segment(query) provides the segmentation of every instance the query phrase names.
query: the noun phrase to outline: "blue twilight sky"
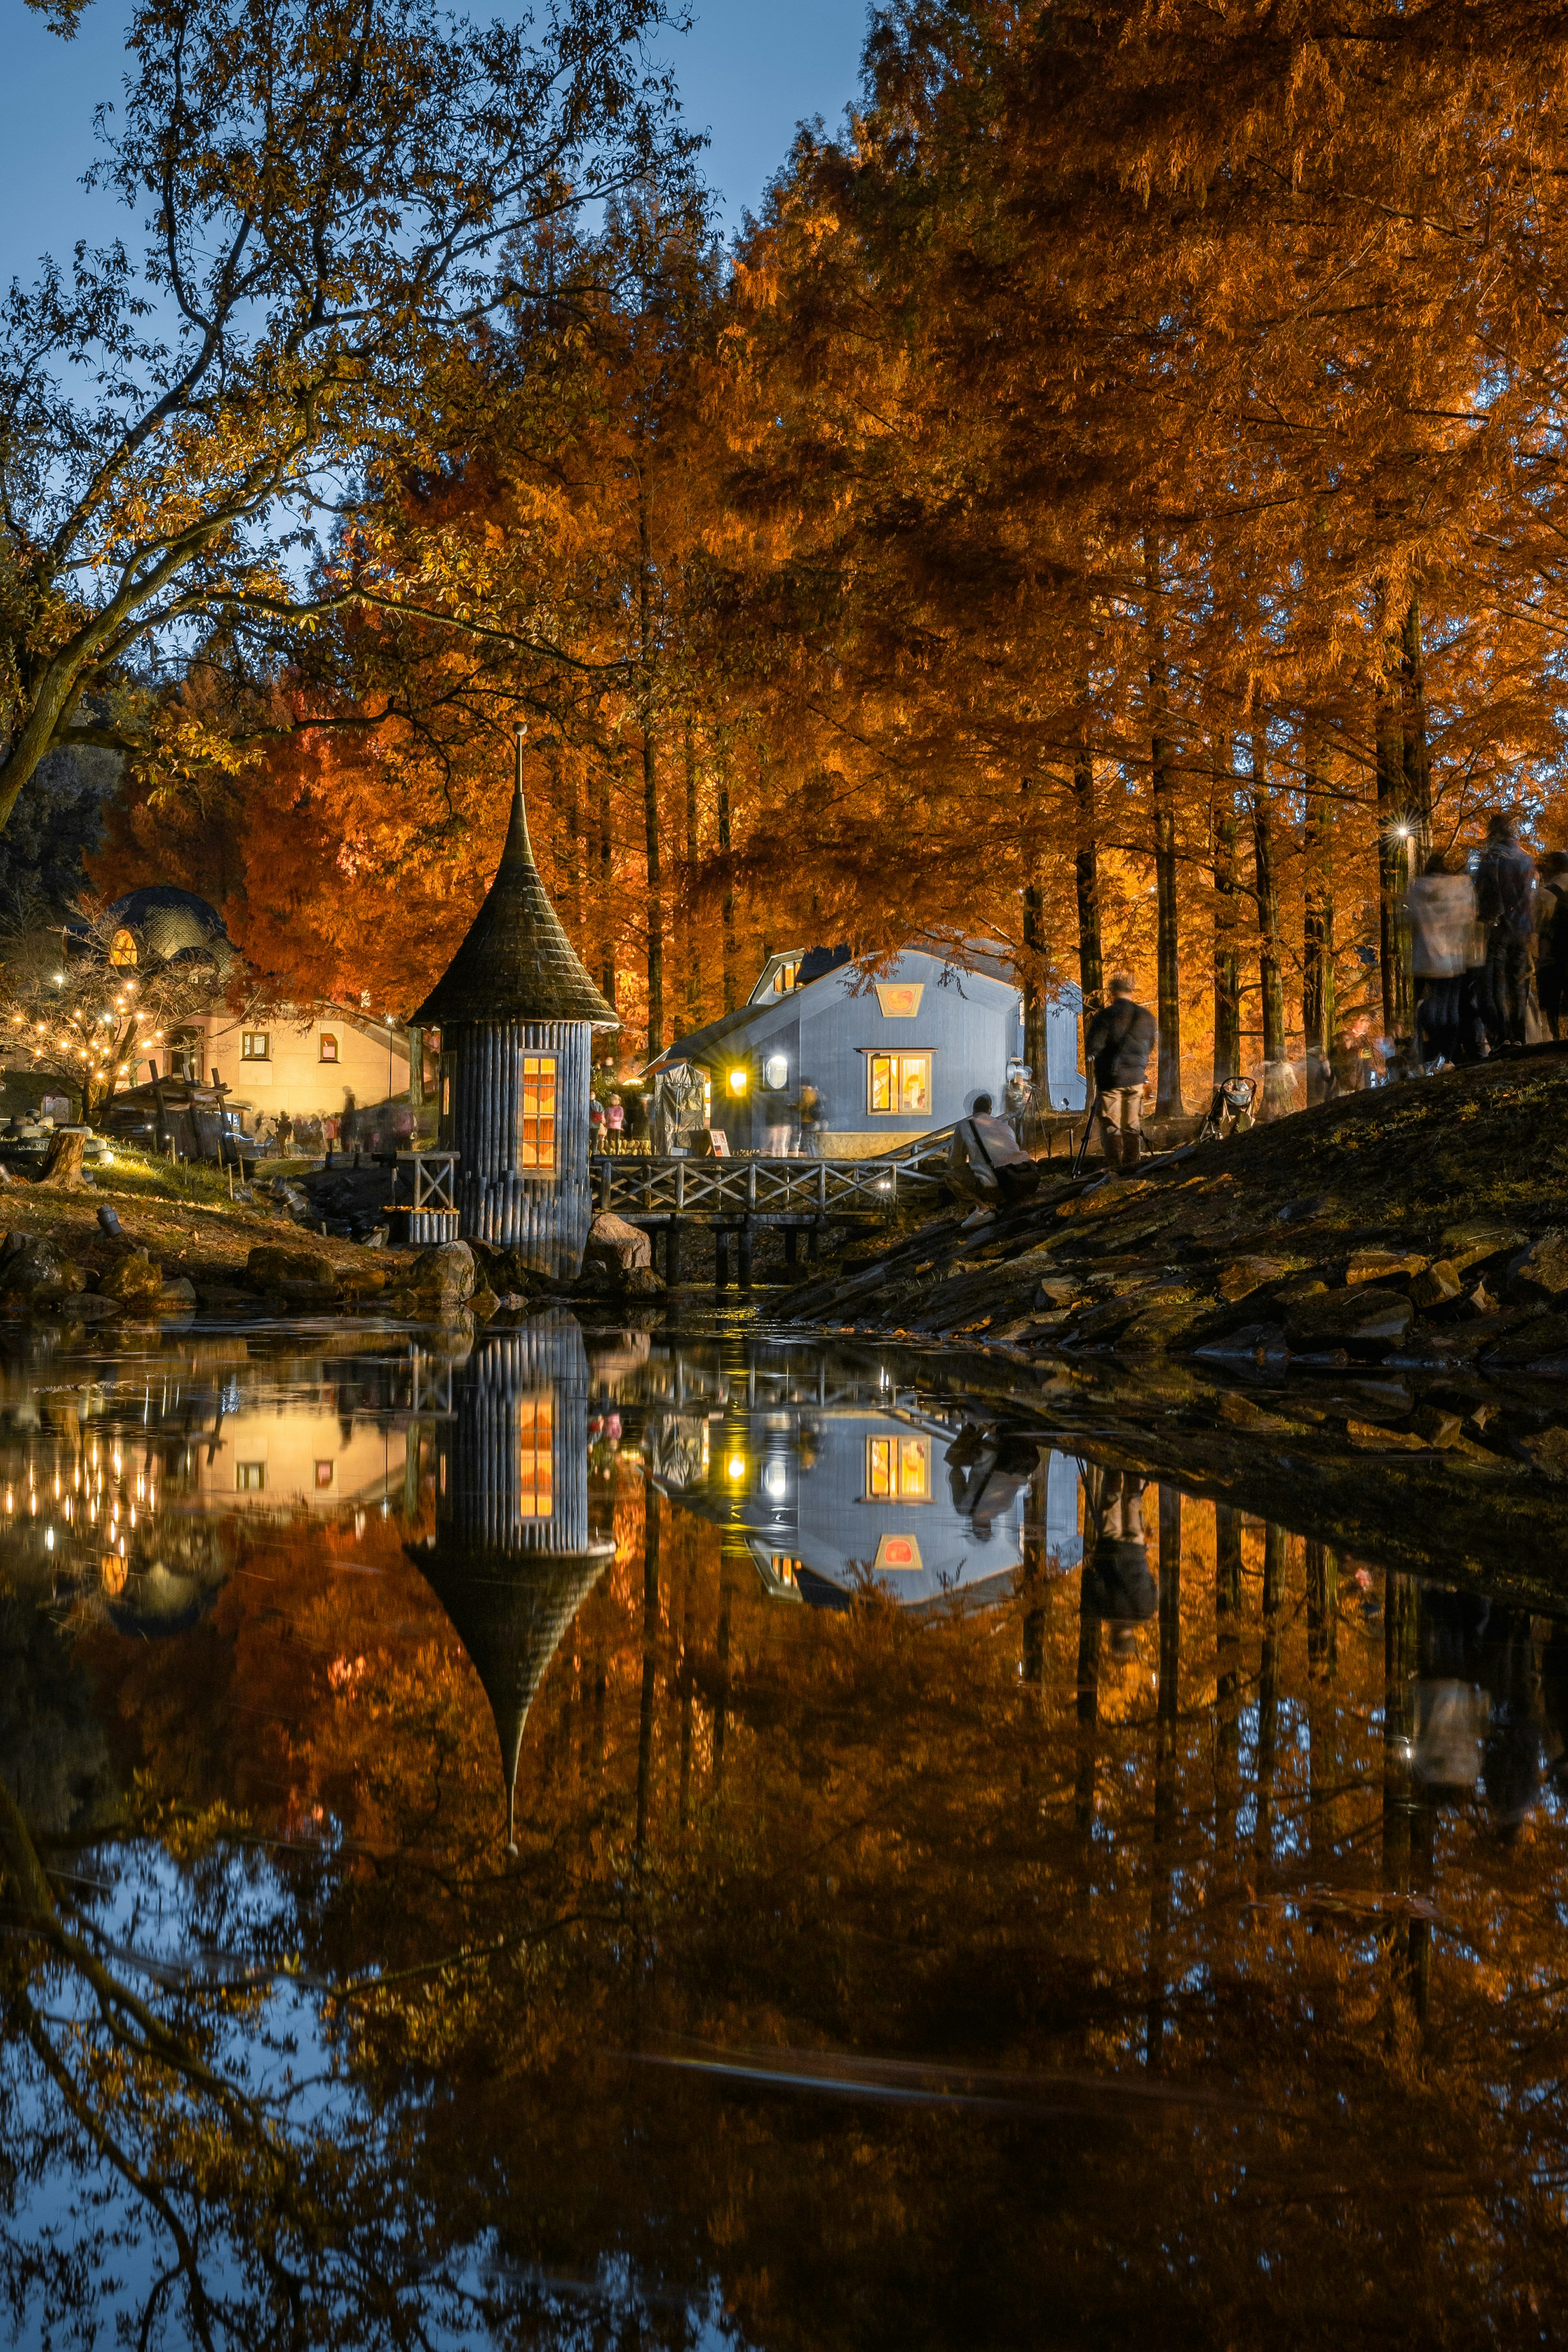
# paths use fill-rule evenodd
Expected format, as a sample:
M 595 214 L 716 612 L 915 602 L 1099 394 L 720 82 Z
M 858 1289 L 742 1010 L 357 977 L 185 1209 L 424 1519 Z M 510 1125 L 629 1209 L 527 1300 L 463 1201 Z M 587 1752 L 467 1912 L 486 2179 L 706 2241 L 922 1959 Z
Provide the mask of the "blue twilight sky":
M 721 197 L 721 216 L 727 229 L 756 202 L 786 154 L 796 121 L 821 113 L 831 125 L 855 93 L 866 10 L 859 0 L 693 0 L 694 30 L 664 44 L 676 68 L 688 121 L 711 133 L 705 174 Z M 4 11 L 6 137 L 0 144 L 0 289 L 16 274 L 28 278 L 46 250 L 66 261 L 77 238 L 132 237 L 134 216 L 77 184 L 94 154 L 93 112 L 99 100 L 118 100 L 125 65 L 120 38 L 123 16 L 116 0 L 99 0 L 87 9 L 77 40 L 62 44 L 20 0 L 0 0 Z M 474 0 L 474 16 L 488 14 L 481 0 Z

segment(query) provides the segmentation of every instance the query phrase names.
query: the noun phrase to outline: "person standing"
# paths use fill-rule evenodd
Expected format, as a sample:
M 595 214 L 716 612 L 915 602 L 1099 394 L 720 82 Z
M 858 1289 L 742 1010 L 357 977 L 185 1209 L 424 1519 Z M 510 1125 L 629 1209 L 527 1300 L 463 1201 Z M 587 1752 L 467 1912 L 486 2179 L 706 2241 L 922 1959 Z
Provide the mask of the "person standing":
M 1522 1045 L 1527 1042 L 1526 1026 L 1531 978 L 1530 945 L 1533 927 L 1535 875 L 1532 860 L 1519 844 L 1512 821 L 1499 812 L 1490 818 L 1476 878 L 1479 916 L 1487 928 L 1488 1027 L 1493 1045 Z
M 1536 904 L 1538 997 L 1542 1017 L 1554 1041 L 1560 1038 L 1564 982 L 1568 977 L 1568 851 L 1549 852 L 1542 861 Z
M 624 1107 L 621 1095 L 615 1091 L 611 1097 L 606 1111 L 609 1150 L 614 1152 L 621 1150 L 625 1118 Z
M 802 1078 L 799 1099 L 799 1112 L 802 1154 L 808 1157 L 820 1157 L 822 1107 L 820 1093 L 812 1080 Z
M 1141 1120 L 1145 1074 L 1158 1030 L 1154 1013 L 1135 1002 L 1132 979 L 1119 974 L 1110 982 L 1110 1002 L 1092 1017 L 1085 1038 L 1085 1053 L 1094 1071 L 1106 1166 L 1129 1171 L 1137 1166 L 1141 1151 Z
M 1461 994 L 1469 932 L 1476 917 L 1476 891 L 1468 871 L 1456 871 L 1448 853 L 1435 849 L 1427 858 L 1422 875 L 1409 884 L 1403 908 L 1411 927 L 1416 1002 L 1415 1018 L 1417 1050 L 1423 1064 L 1460 1059 Z

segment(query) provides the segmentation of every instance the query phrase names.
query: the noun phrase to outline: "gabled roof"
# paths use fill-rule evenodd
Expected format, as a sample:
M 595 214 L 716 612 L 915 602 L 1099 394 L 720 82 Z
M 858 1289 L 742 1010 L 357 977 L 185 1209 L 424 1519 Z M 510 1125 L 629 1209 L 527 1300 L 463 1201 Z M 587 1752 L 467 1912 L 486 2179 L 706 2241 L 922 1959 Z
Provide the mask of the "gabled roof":
M 445 1027 L 463 1023 L 520 1021 L 583 1021 L 600 1029 L 619 1027 L 618 1016 L 591 980 L 551 907 L 531 850 L 521 784 L 521 739 L 508 832 L 498 869 L 483 905 L 446 971 L 411 1018 L 415 1024 Z
M 853 978 L 872 959 L 849 957 L 846 950 L 814 950 L 802 961 L 802 976 L 794 989 L 781 995 L 755 1000 L 674 1041 L 647 1064 L 644 1075 L 684 1062 L 705 1063 L 726 1041 L 744 1032 L 760 1037 L 769 1029 L 810 1017 L 824 1007 L 831 995 L 852 992 Z M 997 984 L 1016 996 L 1019 985 L 1012 971 L 988 951 L 976 953 L 965 966 L 952 962 L 937 949 L 913 941 L 901 950 L 892 969 L 896 971 L 907 958 L 915 957 L 938 965 L 951 977 L 944 982 L 963 992 L 963 981 L 972 978 Z M 825 984 L 835 980 L 840 985 L 836 992 Z M 820 959 L 814 970 L 807 971 L 814 957 Z

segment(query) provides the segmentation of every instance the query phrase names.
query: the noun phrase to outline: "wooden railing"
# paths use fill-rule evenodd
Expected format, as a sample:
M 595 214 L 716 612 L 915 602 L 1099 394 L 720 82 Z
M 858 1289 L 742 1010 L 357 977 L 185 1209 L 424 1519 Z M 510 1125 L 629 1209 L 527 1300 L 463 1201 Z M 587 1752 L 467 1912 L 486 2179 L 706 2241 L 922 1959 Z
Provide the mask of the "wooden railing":
M 882 1211 L 911 1192 L 934 1191 L 945 1179 L 952 1132 L 949 1127 L 922 1138 L 917 1145 L 873 1159 L 743 1158 L 596 1156 L 591 1163 L 598 1208 L 631 1219 L 665 1217 L 821 1216 L 857 1210 Z

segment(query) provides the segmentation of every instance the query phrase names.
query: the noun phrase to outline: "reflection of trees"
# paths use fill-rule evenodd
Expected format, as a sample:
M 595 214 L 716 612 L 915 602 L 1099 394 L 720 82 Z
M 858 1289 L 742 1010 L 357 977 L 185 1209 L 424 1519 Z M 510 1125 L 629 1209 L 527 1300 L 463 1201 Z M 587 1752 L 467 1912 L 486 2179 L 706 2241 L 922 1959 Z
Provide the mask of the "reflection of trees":
M 58 1943 L 17 1948 L 11 1984 L 59 2016 L 68 1969 L 97 2041 L 69 2047 L 138 2162 L 153 2147 L 202 2263 L 239 2261 L 255 2341 L 312 2340 L 397 2339 L 419 2262 L 483 2247 L 488 2303 L 520 2340 L 555 2340 L 589 2323 L 537 2283 L 591 2279 L 607 2249 L 674 2300 L 642 2312 L 643 2334 L 675 2340 L 715 2277 L 747 2336 L 771 2346 L 1037 2341 L 1047 2274 L 1058 2333 L 1076 2341 L 1455 2340 L 1454 2313 L 1510 2339 L 1530 2280 L 1531 2327 L 1560 2328 L 1565 2277 L 1552 2200 L 1568 2159 L 1559 2040 L 1568 2021 L 1554 1902 L 1564 1831 L 1546 1804 L 1501 1847 L 1484 1799 L 1425 1804 L 1437 1834 L 1413 1846 L 1405 1759 L 1384 1736 L 1420 1662 L 1397 1579 L 1366 1592 L 1296 1538 L 1159 1495 L 1157 1617 L 1095 1650 L 1092 1710 L 1082 1708 L 1081 1577 L 1026 1576 L 1015 1611 L 921 1627 L 873 1600 L 832 1618 L 768 1605 L 747 1563 L 665 1502 L 645 1544 L 643 1490 L 629 1465 L 617 1473 L 617 1556 L 562 1639 L 533 1699 L 519 1763 L 518 1861 L 501 1866 L 495 1738 L 478 1679 L 388 1529 L 353 1550 L 379 1577 L 333 1576 L 330 1531 L 306 1528 L 254 1548 L 192 1643 L 229 1643 L 250 1706 L 203 1715 L 198 1779 L 165 1683 L 176 1644 L 133 1658 L 112 1685 L 126 1761 L 199 1805 L 245 1790 L 256 1834 L 284 1835 L 277 1916 L 229 1926 L 239 1956 L 260 1968 L 298 1948 L 297 1998 L 320 2033 L 332 2112 L 269 2103 L 278 2018 L 255 1989 L 176 1986 L 145 1994 L 153 2021 L 188 2038 L 218 2088 L 166 2056 Z M 1009 2112 L 971 2112 L 911 2076 L 879 2104 L 830 2096 L 797 2055 L 819 2052 L 984 2072 Z M 626 2057 L 690 2053 L 758 2052 L 799 2089 L 764 2094 Z M 238 1870 L 249 1850 L 232 1830 L 185 1873 L 182 1901 L 199 1913 L 203 1871 Z M 1494 1710 L 1542 1701 L 1515 1647 L 1499 1659 Z M 1088 1779 L 1094 1863 L 1086 1893 L 1081 1813 Z

